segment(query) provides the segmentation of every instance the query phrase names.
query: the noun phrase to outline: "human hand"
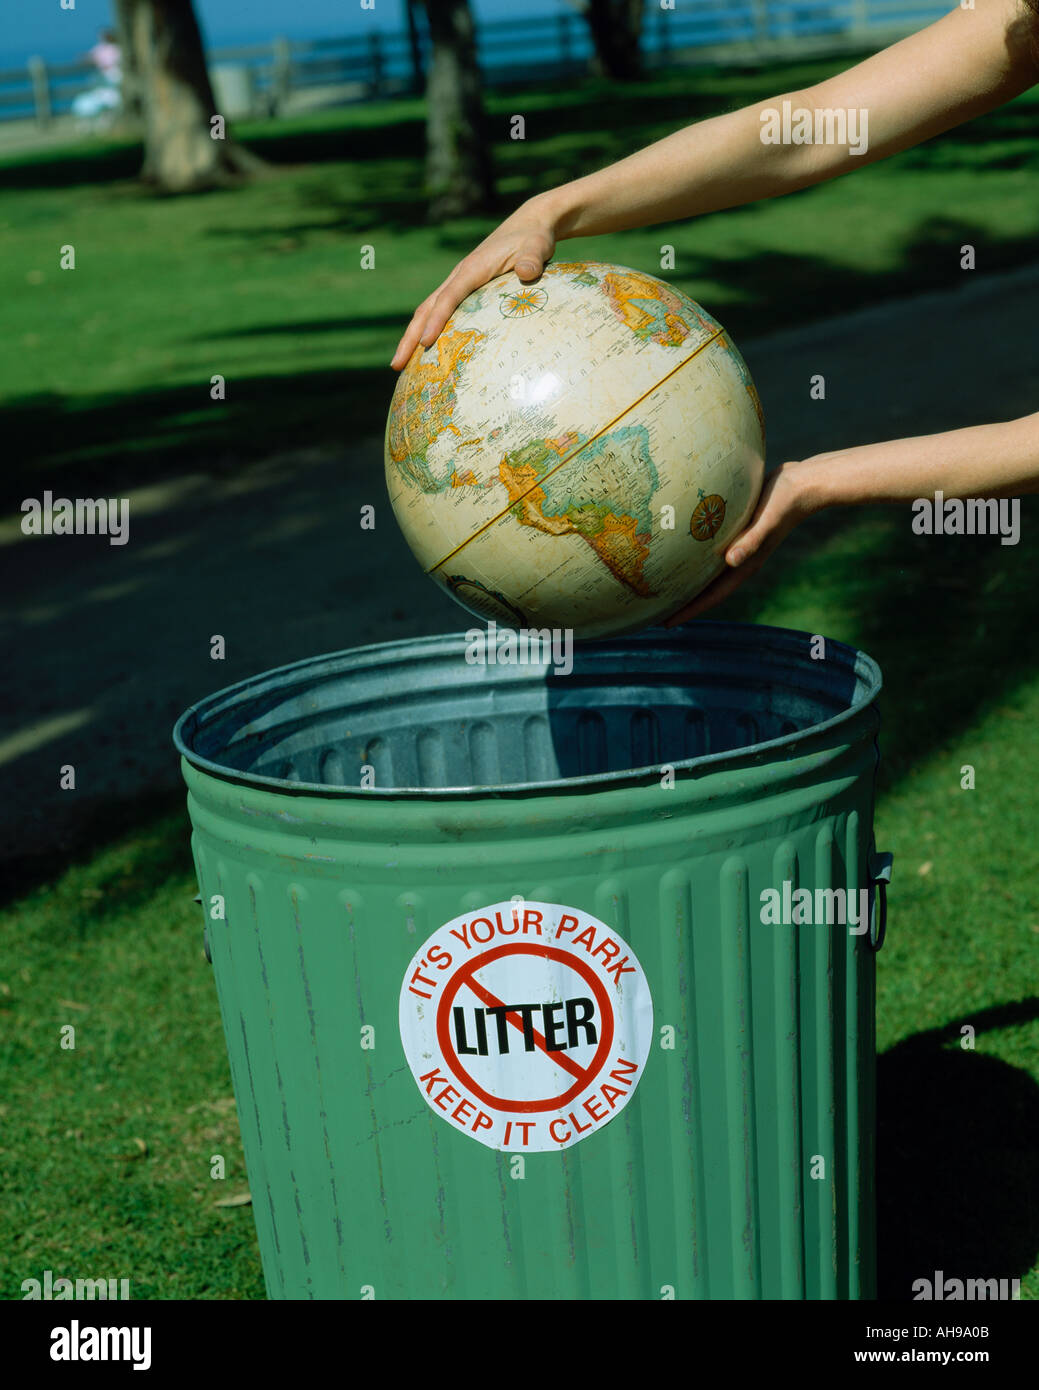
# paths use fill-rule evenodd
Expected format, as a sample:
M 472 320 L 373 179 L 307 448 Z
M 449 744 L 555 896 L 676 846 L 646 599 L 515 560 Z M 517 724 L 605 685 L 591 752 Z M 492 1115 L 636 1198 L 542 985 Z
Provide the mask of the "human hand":
M 390 362 L 393 369 L 400 370 L 405 366 L 420 342 L 424 348 L 432 345 L 457 307 L 468 294 L 495 277 L 511 269 L 525 282 L 536 280 L 555 250 L 556 234 L 553 222 L 540 198 L 533 198 L 519 208 L 458 264 L 444 282 L 418 306 Z
M 784 463 L 766 478 L 756 509 L 747 527 L 730 542 L 725 554 L 726 569 L 691 602 L 665 622 L 664 626 L 671 627 L 699 616 L 722 601 L 756 572 L 795 526 L 819 507 L 807 485 L 811 466 L 816 460 Z

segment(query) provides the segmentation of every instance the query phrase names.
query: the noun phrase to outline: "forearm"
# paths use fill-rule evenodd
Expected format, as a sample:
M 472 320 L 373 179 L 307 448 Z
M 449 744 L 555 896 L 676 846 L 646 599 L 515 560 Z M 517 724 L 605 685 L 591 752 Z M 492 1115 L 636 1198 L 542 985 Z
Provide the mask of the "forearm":
M 766 145 L 761 141 L 760 107 L 748 107 L 703 121 L 677 132 L 604 169 L 538 196 L 531 202 L 541 204 L 550 217 L 557 240 L 606 233 L 692 217 L 797 190 L 816 180 L 816 154 L 806 145 Z M 800 105 L 806 99 L 802 94 L 788 93 L 786 98 Z
M 530 202 L 546 215 L 557 239 L 611 232 L 700 215 L 804 188 L 916 144 L 1005 101 L 1032 85 L 1038 79 L 1019 0 L 978 0 L 975 10 L 956 9 L 934 24 L 813 88 L 782 94 L 681 130 L 602 170 L 537 196 Z M 786 100 L 792 109 L 853 112 L 867 134 L 866 148 L 854 154 L 855 143 L 765 143 L 763 112 L 782 109 Z
M 835 505 L 910 501 L 942 492 L 946 498 L 1007 497 L 1039 492 L 1039 413 L 1008 422 L 970 427 L 945 433 L 896 440 L 817 455 L 798 463 L 799 486 L 809 512 Z

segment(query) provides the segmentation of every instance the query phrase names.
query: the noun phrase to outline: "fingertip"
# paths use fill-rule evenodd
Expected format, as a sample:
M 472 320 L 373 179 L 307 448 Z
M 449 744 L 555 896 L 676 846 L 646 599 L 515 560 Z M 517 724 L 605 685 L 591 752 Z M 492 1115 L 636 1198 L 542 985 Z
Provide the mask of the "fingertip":
M 444 322 L 439 322 L 437 318 L 431 318 L 425 327 L 418 340 L 423 348 L 428 348 L 434 344 L 439 336 L 444 326 Z
M 414 342 L 410 341 L 404 340 L 397 348 L 391 360 L 391 366 L 399 370 L 404 368 L 410 359 L 414 350 Z

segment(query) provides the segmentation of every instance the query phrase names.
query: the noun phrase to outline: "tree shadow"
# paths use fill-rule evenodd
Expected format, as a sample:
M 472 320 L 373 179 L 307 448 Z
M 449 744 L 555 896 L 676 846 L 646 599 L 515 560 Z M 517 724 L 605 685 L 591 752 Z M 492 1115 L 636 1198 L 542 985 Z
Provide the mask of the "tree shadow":
M 857 641 L 877 659 L 885 675 L 886 706 L 893 711 L 882 732 L 883 786 L 890 787 L 938 750 L 954 745 L 988 713 L 1000 708 L 1036 670 L 1036 653 L 1020 636 L 1039 627 L 1039 560 L 1033 547 L 1015 546 L 1012 561 L 995 536 L 932 537 L 912 535 L 905 518 L 892 519 L 886 542 L 874 559 L 876 570 L 868 595 L 863 592 L 856 617 Z M 1029 498 L 1022 505 L 1024 531 L 1039 518 L 1039 505 Z
M 965 282 L 959 251 L 964 244 L 984 248 L 985 273 L 1009 270 L 1035 262 L 1036 236 L 993 237 L 990 230 L 960 217 L 930 216 L 921 220 L 901 244 L 897 264 L 880 270 L 852 264 L 838 252 L 828 258 L 776 244 L 775 249 L 725 261 L 681 245 L 681 224 L 676 224 L 676 270 L 667 278 L 695 298 L 700 297 L 704 281 L 720 283 L 733 292 L 723 311 L 725 326 L 739 342 L 774 330 L 777 286 L 781 286 L 784 301 L 797 306 L 798 322 L 803 324 L 937 289 L 957 288 Z
M 208 377 L 196 384 L 143 391 L 82 405 L 54 392 L 42 392 L 0 408 L 0 430 L 11 451 L 0 479 L 0 506 L 10 510 L 48 488 L 54 496 L 118 496 L 131 489 L 197 472 L 218 476 L 246 471 L 252 462 L 280 450 L 335 445 L 382 428 L 395 377 L 390 368 L 352 368 L 349 374 L 329 369 L 243 377 L 232 382 L 225 401 L 211 401 Z M 331 320 L 327 331 L 342 331 L 370 320 Z M 270 332 L 326 331 L 317 322 L 310 328 L 271 326 Z M 398 320 L 376 315 L 374 322 L 393 328 Z
M 142 145 L 136 140 L 92 145 L 82 145 L 53 152 L 42 152 L 0 165 L 0 184 L 5 190 L 55 188 L 71 188 L 136 179 L 142 164 Z
M 1002 547 L 997 537 L 916 537 L 908 508 L 867 512 L 871 530 L 867 569 L 857 547 L 842 558 L 842 536 L 863 518 L 862 511 L 830 511 L 810 519 L 784 543 L 781 563 L 771 562 L 716 615 L 735 621 L 757 620 L 790 579 L 817 596 L 817 631 L 832 631 L 831 600 L 839 605 L 841 639 L 860 645 L 879 661 L 886 680 L 882 708 L 898 710 L 882 731 L 881 785 L 890 786 L 938 749 L 951 745 L 987 711 L 1001 706 L 1035 670 L 1035 655 L 1020 634 L 1039 626 L 1039 553 L 1025 545 Z M 340 449 L 361 437 L 372 440 L 363 475 L 371 499 L 384 497 L 379 437 L 396 377 L 388 367 L 261 374 L 235 381 L 225 402 L 209 402 L 208 381 L 79 405 L 47 392 L 0 409 L 0 425 L 9 448 L 0 497 L 9 509 L 49 488 L 55 496 L 119 496 L 138 486 L 196 476 L 248 486 L 252 465 L 274 452 L 309 447 Z M 782 421 L 770 447 L 772 460 L 897 435 L 921 434 L 983 420 L 987 390 L 1004 385 L 1008 365 L 1017 357 L 1024 413 L 1028 366 L 1012 337 L 972 363 L 970 378 L 950 393 L 946 380 L 956 380 L 962 347 L 945 326 L 934 339 L 927 312 L 905 315 L 897 352 L 881 327 L 862 335 L 864 360 L 845 362 L 842 374 L 855 380 L 854 394 L 819 412 L 791 409 L 790 400 L 804 392 L 804 365 L 827 351 L 825 335 L 814 348 L 793 351 L 780 339 L 769 361 L 767 339 L 751 363 L 762 389 L 766 418 Z M 765 269 L 753 262 L 740 266 L 750 296 L 800 275 L 824 284 L 835 268 L 810 257 L 786 257 L 777 251 Z M 347 318 L 338 313 L 327 320 L 253 326 L 241 332 L 255 339 L 393 326 L 391 315 Z M 193 564 L 198 541 L 188 534 L 176 558 L 150 569 L 148 593 L 174 583 L 180 566 Z M 968 225 L 948 222 L 917 233 L 906 256 L 924 255 L 920 248 L 971 234 Z M 121 614 L 129 645 L 152 621 L 144 593 L 126 599 Z M 235 589 L 235 558 L 249 553 L 248 536 L 228 537 L 224 588 Z M 17 593 L 22 579 L 13 550 L 0 550 L 8 594 Z M 419 586 L 415 603 L 431 613 L 444 611 L 432 586 Z M 901 360 L 922 373 L 909 389 Z M 81 669 L 73 632 L 68 671 Z M 866 272 L 859 271 L 858 301 L 869 295 Z M 1025 534 L 1033 500 L 1022 500 Z M 88 628 L 77 639 L 89 644 Z
M 303 214 L 293 225 L 295 235 L 335 230 L 345 234 L 410 230 L 428 221 L 421 152 L 425 138 L 422 120 L 401 119 L 386 125 L 343 131 L 286 132 L 252 142 L 255 149 L 275 167 L 350 161 L 353 171 L 348 190 L 334 173 L 299 190 Z M 690 94 L 677 116 L 674 97 L 609 95 L 609 90 L 550 112 L 529 111 L 532 139 L 514 141 L 493 136 L 497 121 L 505 131 L 507 106 L 490 121 L 499 187 L 498 204 L 491 220 L 502 219 L 537 191 L 578 178 L 638 151 L 651 141 L 719 110 L 716 96 Z M 1026 170 L 1039 166 L 1039 146 L 1028 138 L 1034 119 L 1031 108 L 1003 109 L 895 158 L 907 169 L 978 167 Z M 927 257 L 928 239 L 923 238 L 916 259 L 892 285 L 893 295 L 939 282 L 944 257 Z M 843 263 L 818 295 L 807 294 L 806 303 L 839 307 L 854 301 L 854 277 Z M 1028 259 L 1035 237 L 997 242 L 997 259 L 986 262 L 986 270 Z M 221 227 L 212 235 L 264 242 L 285 232 L 247 225 Z M 464 253 L 472 249 L 473 237 L 467 224 L 442 224 L 443 242 Z M 551 116 L 548 149 L 539 137 L 538 115 Z M 751 204 L 712 215 L 730 219 L 755 212 Z M 944 250 L 939 238 L 942 219 L 933 219 L 932 240 Z M 979 244 L 990 250 L 989 233 L 978 228 Z M 661 233 L 684 226 L 661 223 Z M 815 190 L 809 189 L 793 197 L 811 198 Z M 762 257 L 762 274 L 770 263 Z
M 961 1049 L 961 1026 L 970 1025 L 979 1034 L 1039 1020 L 1039 999 L 1031 997 L 1020 1002 L 994 1006 L 950 1024 L 913 1036 L 885 1052 L 878 1060 L 877 1102 L 878 1252 L 878 1295 L 885 1299 L 911 1300 L 916 1279 L 934 1281 L 937 1270 L 949 1278 L 1021 1278 L 1031 1269 L 1039 1249 L 1039 1190 L 1035 1182 L 1035 1156 L 1039 1149 L 1039 1085 L 1029 1073 L 983 1053 Z
M 900 512 L 872 510 L 868 517 L 877 536 L 865 556 L 857 552 L 840 559 L 842 535 L 862 520 L 862 514 L 850 509 L 816 515 L 784 542 L 781 562 L 773 561 L 720 608 L 705 616 L 745 622 L 760 620 L 774 594 L 791 581 L 800 589 L 818 594 L 818 631 L 826 632 L 827 595 L 837 594 L 842 613 L 840 639 L 861 648 L 877 661 L 883 674 L 880 784 L 887 792 L 939 750 L 953 746 L 986 714 L 1012 700 L 1018 686 L 1036 674 L 1036 651 L 1020 635 L 1039 629 L 1039 557 L 1032 546 L 1002 547 L 996 536 L 920 536 L 912 534 L 908 507 Z M 1039 519 L 1039 501 L 1022 499 L 1022 533 Z
M 983 249 L 985 273 L 1011 270 L 1035 261 L 1035 235 L 994 237 L 988 229 L 964 218 L 931 216 L 919 222 L 901 245 L 898 264 L 880 269 L 852 264 L 837 252 L 831 257 L 805 252 L 792 245 L 726 259 L 699 251 L 683 224 L 664 224 L 660 229 L 661 238 L 673 236 L 678 264 L 668 279 L 696 299 L 702 299 L 704 283 L 723 284 L 732 292 L 724 307 L 724 324 L 739 343 L 776 329 L 776 286 L 782 286 L 783 297 L 800 325 L 935 289 L 958 288 L 965 282 L 960 250 L 964 244 Z M 378 230 L 411 231 L 425 204 L 402 193 L 399 201 L 377 196 L 373 188 L 370 197 L 324 201 L 322 218 L 293 223 L 292 234 L 305 239 L 308 233 L 327 235 L 330 229 L 346 237 L 367 235 Z M 487 229 L 476 220 L 442 229 L 437 240 L 446 252 L 464 257 Z M 208 235 L 254 241 L 260 248 L 274 246 L 285 234 L 284 228 L 236 227 L 213 229 Z M 242 330 L 248 334 L 292 332 L 292 324 Z M 341 317 L 328 320 L 328 331 L 355 326 L 355 322 Z M 365 325 L 395 325 L 391 315 L 364 319 Z M 320 320 L 306 325 L 312 331 L 321 331 Z M 717 215 L 728 217 L 747 209 L 736 209 Z M 557 250 L 557 259 L 567 255 L 566 245 Z
M 417 99 L 407 104 L 395 103 L 383 114 L 377 104 L 362 110 L 343 108 L 343 122 L 308 123 L 307 117 L 267 123 L 242 123 L 229 133 L 275 169 L 326 163 L 404 161 L 421 166 L 427 136 L 424 103 Z M 694 77 L 680 117 L 676 117 L 674 98 L 641 84 L 625 90 L 590 79 L 574 83 L 563 96 L 552 82 L 525 84 L 521 90 L 508 93 L 490 92 L 487 102 L 488 136 L 505 149 L 508 130 L 505 111 L 525 98 L 550 104 L 554 134 L 598 130 L 617 135 L 623 128 L 635 131 L 649 124 L 699 118 L 717 112 L 718 104 L 711 73 Z M 32 152 L 28 156 L 0 164 L 0 176 L 5 189 L 67 188 L 137 179 L 144 153 L 140 140 L 128 138 Z
M 908 149 L 896 157 L 905 168 L 929 169 L 950 164 L 975 164 L 979 168 L 1033 168 L 1039 166 L 1039 146 L 1035 139 L 1035 103 L 1015 101 L 957 127 L 941 136 Z M 1005 156 L 997 154 L 995 148 L 1003 144 L 1012 146 Z
M 100 851 L 130 835 L 152 827 L 163 827 L 164 834 L 153 838 L 146 853 L 134 858 L 132 881 L 118 877 L 112 882 L 113 898 L 120 910 L 150 901 L 163 883 L 191 876 L 190 825 L 184 810 L 185 791 L 167 788 L 158 791 L 107 799 L 91 806 L 90 813 L 72 826 L 62 845 L 61 873 L 78 866 L 89 866 Z M 24 897 L 34 889 L 55 879 L 54 846 L 48 845 L 37 850 L 23 851 L 0 859 L 0 908 Z M 93 933 L 100 914 L 94 894 L 80 902 L 78 910 L 64 912 L 60 928 L 66 940 L 73 941 Z

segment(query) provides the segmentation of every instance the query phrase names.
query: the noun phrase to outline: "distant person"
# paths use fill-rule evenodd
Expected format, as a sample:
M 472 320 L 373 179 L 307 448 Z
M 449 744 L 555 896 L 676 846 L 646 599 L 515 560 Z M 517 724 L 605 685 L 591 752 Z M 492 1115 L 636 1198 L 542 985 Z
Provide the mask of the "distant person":
M 525 282 L 537 280 L 560 240 L 615 232 L 709 213 L 812 186 L 914 146 L 1009 101 L 1039 82 L 1039 0 L 977 0 L 968 7 L 958 5 L 935 23 L 821 83 L 691 125 L 599 171 L 533 196 L 486 238 L 416 310 L 390 364 L 399 371 L 419 345 L 432 346 L 460 301 L 481 285 L 511 268 Z M 726 550 L 727 571 L 669 622 L 681 621 L 713 606 L 757 570 L 788 533 L 810 514 L 831 506 L 878 502 L 909 502 L 942 491 L 946 498 L 1010 498 L 1039 491 L 1039 412 L 1013 421 L 988 424 L 922 437 L 867 444 L 783 463 L 768 474 L 754 517 Z M 809 113 L 841 111 L 868 116 L 868 143 L 775 142 L 776 111 L 786 104 Z
M 109 29 L 101 29 L 99 33 L 99 40 L 87 55 L 99 70 L 107 83 L 117 86 L 121 84 L 121 52 L 115 32 Z
M 103 116 L 117 110 L 121 106 L 122 58 L 116 34 L 111 29 L 101 29 L 97 42 L 87 55 L 101 76 L 101 83 L 78 95 L 73 102 L 73 114 L 82 120 L 97 121 Z

